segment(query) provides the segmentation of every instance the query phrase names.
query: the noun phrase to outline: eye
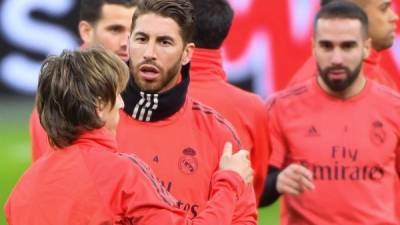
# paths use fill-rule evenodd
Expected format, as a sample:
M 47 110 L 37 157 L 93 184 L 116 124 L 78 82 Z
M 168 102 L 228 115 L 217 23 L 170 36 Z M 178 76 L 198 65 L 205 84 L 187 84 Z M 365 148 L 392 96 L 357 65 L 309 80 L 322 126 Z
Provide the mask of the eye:
M 333 44 L 330 42 L 325 41 L 321 41 L 320 43 L 319 41 L 319 47 L 326 51 L 332 50 L 333 48 Z
M 161 43 L 162 46 L 171 46 L 172 44 L 172 42 L 168 40 L 162 40 Z
M 143 36 L 136 36 L 134 40 L 136 41 L 134 42 L 140 43 L 144 43 L 146 40 L 147 39 Z
M 354 42 L 346 42 L 341 44 L 341 48 L 346 51 L 353 49 L 355 47 L 356 47 L 357 44 Z
M 391 6 L 389 2 L 382 4 L 379 8 L 382 12 L 386 12 L 390 7 Z
M 123 28 L 120 26 L 111 26 L 107 29 L 113 33 L 118 33 L 122 32 Z

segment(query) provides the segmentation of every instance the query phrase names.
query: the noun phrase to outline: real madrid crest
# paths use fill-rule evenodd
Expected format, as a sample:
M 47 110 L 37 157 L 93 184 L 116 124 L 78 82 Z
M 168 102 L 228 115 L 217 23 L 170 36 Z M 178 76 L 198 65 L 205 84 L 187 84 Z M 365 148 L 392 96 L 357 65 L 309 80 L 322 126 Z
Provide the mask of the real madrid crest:
M 191 175 L 195 173 L 197 171 L 198 167 L 198 162 L 196 156 L 197 153 L 196 152 L 193 148 L 187 147 L 189 148 L 185 148 L 182 152 L 183 155 L 179 158 L 178 165 L 179 168 L 181 172 L 185 173 L 183 174 Z
M 378 145 L 384 144 L 386 140 L 386 132 L 385 132 L 383 123 L 380 121 L 374 121 L 372 124 L 370 132 L 370 139 L 373 144 Z

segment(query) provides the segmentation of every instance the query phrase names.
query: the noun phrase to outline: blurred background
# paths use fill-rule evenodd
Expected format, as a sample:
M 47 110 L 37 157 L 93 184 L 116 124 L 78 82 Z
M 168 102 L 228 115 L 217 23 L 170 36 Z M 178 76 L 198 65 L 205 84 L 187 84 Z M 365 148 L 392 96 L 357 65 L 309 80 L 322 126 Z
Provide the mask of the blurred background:
M 31 158 L 28 120 L 32 109 L 40 65 L 44 58 L 50 54 L 57 54 L 66 48 L 76 48 L 81 44 L 77 32 L 79 0 L 0 0 L 0 159 L 0 205 L 3 206 L 11 190 L 24 170 L 29 166 Z M 229 81 L 264 98 L 275 91 L 284 88 L 291 76 L 305 61 L 311 54 L 310 38 L 313 17 L 319 6 L 319 0 L 281 0 L 277 1 L 255 0 L 230 0 L 235 10 L 235 18 L 233 26 L 223 51 L 224 57 L 224 65 L 228 72 Z M 400 34 L 398 34 L 395 44 L 392 48 L 384 53 L 384 66 L 393 76 L 399 84 L 400 58 Z M 278 204 L 260 210 L 260 224 L 278 225 Z M 400 0 L 393 0 L 394 7 L 399 13 Z M 6 224 L 2 209 L 0 215 L 0 225 Z

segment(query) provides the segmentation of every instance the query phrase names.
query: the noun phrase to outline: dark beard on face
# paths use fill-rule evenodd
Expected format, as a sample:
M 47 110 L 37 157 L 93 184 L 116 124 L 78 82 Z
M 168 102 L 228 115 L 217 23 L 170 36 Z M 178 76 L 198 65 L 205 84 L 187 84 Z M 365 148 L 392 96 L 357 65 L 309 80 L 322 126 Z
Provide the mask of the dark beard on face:
M 181 68 L 181 62 L 180 64 L 181 59 L 179 58 L 174 64 L 173 66 L 166 71 L 164 70 L 157 64 L 152 60 L 147 60 L 140 63 L 140 64 L 136 66 L 135 65 L 130 58 L 130 61 L 129 59 L 130 65 L 131 77 L 132 75 L 136 84 L 139 88 L 142 91 L 153 94 L 158 93 L 166 86 L 177 76 L 179 75 L 179 72 Z M 139 67 L 144 64 L 148 64 L 157 67 L 162 76 L 160 82 L 152 84 L 144 82 L 143 82 L 136 76 L 139 72 Z
M 334 66 L 323 69 L 318 65 L 317 65 L 319 73 L 322 79 L 327 86 L 333 91 L 337 92 L 341 92 L 343 91 L 352 85 L 356 79 L 358 77 L 361 70 L 362 62 L 360 62 L 352 72 L 348 67 L 342 66 Z M 346 78 L 342 80 L 331 80 L 329 77 L 329 73 L 333 70 L 344 70 L 346 74 Z

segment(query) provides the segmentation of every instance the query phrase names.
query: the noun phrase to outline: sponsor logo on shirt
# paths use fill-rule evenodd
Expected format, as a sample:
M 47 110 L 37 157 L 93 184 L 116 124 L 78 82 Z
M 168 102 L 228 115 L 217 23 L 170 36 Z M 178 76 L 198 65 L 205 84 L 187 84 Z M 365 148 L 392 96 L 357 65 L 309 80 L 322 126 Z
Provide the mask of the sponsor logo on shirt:
M 383 123 L 380 121 L 374 121 L 372 124 L 370 134 L 370 139 L 372 143 L 378 146 L 384 144 L 386 139 L 386 132 L 385 132 Z
M 189 148 L 185 148 L 182 152 L 183 155 L 179 158 L 178 164 L 179 170 L 183 173 L 188 175 L 192 175 L 197 171 L 198 167 L 198 161 L 196 157 L 196 150 L 192 149 L 194 148 L 187 147 Z
M 192 204 L 185 202 L 181 200 L 178 200 L 177 202 L 177 206 L 178 208 L 183 210 L 189 213 L 190 213 L 192 219 L 198 215 L 199 205 L 197 204 Z
M 195 204 L 186 202 L 182 200 L 177 200 L 175 204 L 176 204 L 176 207 L 189 213 L 190 213 L 191 217 L 193 218 L 197 216 L 198 215 L 199 205 L 200 204 Z M 166 181 L 158 180 L 169 193 L 171 193 L 173 185 L 174 184 L 170 181 Z
M 329 152 L 331 160 L 332 161 L 324 163 L 312 162 L 305 160 L 300 161 L 300 165 L 301 164 L 309 169 L 313 174 L 315 180 L 328 181 L 367 181 L 365 180 L 374 181 L 379 181 L 385 176 L 385 172 L 382 166 L 378 164 L 368 164 L 359 162 L 360 155 L 363 151 L 359 151 L 357 148 L 353 148 L 346 146 L 332 146 Z

